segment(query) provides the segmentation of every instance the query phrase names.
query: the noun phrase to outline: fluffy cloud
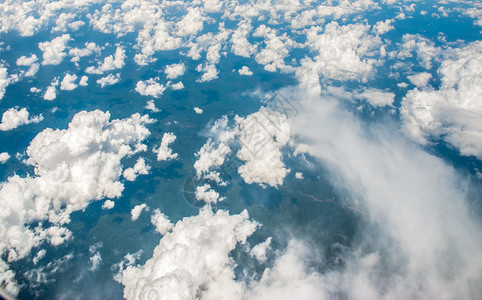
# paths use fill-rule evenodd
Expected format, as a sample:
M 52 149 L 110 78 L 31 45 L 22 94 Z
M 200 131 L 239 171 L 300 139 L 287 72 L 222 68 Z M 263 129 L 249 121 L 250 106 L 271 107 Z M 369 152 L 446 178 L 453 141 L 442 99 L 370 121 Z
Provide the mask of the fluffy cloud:
M 198 7 L 189 7 L 187 10 L 187 14 L 176 24 L 177 30 L 177 35 L 182 36 L 194 35 L 203 29 L 203 23 L 205 19 L 203 15 L 203 10 Z
M 203 201 L 206 203 L 216 203 L 219 201 L 223 201 L 225 197 L 220 197 L 219 193 L 213 190 L 209 184 L 204 184 L 204 185 L 196 187 L 195 196 L 198 201 Z
M 145 162 L 144 158 L 140 157 L 137 161 L 134 167 L 125 169 L 123 173 L 123 177 L 127 180 L 130 181 L 134 181 L 137 177 L 139 175 L 144 175 L 148 174 L 150 170 L 150 166 L 145 164 Z
M 391 92 L 387 92 L 379 89 L 371 88 L 372 89 L 367 89 L 365 90 L 361 93 L 357 95 L 357 97 L 365 100 L 373 106 L 376 107 L 392 106 L 394 100 L 395 94 Z
M 82 86 L 86 86 L 88 85 L 87 81 L 88 83 L 88 77 L 84 75 L 85 76 L 82 76 L 79 82 L 79 85 Z
M 10 156 L 7 152 L 3 152 L 1 153 L 0 154 L 0 164 L 6 163 L 10 158 Z
M 56 65 L 60 64 L 63 59 L 66 55 L 65 51 L 67 44 L 71 39 L 69 34 L 65 34 L 55 38 L 49 42 L 42 42 L 38 44 L 39 48 L 43 53 L 43 58 L 42 65 Z
M 59 84 L 59 82 L 58 78 L 54 78 L 51 83 L 49 87 L 47 87 L 47 89 L 43 96 L 44 100 L 51 101 L 55 99 L 56 99 L 56 88 Z
M 154 148 L 152 152 L 157 153 L 157 160 L 160 161 L 165 161 L 175 159 L 178 157 L 178 153 L 173 153 L 171 148 L 169 148 L 169 145 L 173 143 L 176 139 L 176 136 L 172 133 L 164 133 L 161 143 L 161 144 L 158 148 Z
M 161 110 L 159 109 L 155 106 L 154 100 L 149 100 L 146 105 L 145 108 L 146 109 L 147 109 L 153 112 L 158 112 Z
M 117 47 L 115 54 L 105 57 L 103 63 L 98 63 L 100 64 L 96 67 L 91 66 L 86 69 L 85 72 L 91 74 L 104 74 L 105 72 L 112 71 L 117 69 L 121 69 L 125 64 L 124 60 L 125 60 L 126 56 L 125 51 L 122 47 Z
M 33 176 L 21 177 L 17 175 L 12 176 L 2 183 L 0 190 L 0 202 L 2 206 L 0 217 L 0 251 L 10 262 L 25 257 L 33 247 L 39 246 L 45 240 L 55 246 L 71 238 L 71 233 L 61 225 L 68 223 L 72 212 L 85 209 L 92 200 L 120 197 L 124 187 L 119 180 L 122 173 L 121 158 L 145 149 L 142 142 L 150 133 L 144 125 L 152 121 L 147 116 L 133 115 L 128 119 L 110 121 L 110 114 L 99 111 L 87 112 L 83 111 L 75 115 L 67 129 L 61 130 L 46 129 L 38 134 L 31 142 L 26 151 L 28 157 L 25 162 L 35 168 Z
M 441 85 L 438 90 L 432 89 L 419 90 L 415 89 L 408 92 L 402 103 L 401 112 L 404 123 L 405 132 L 415 140 L 423 144 L 432 138 L 442 139 L 460 151 L 461 155 L 472 155 L 482 159 L 482 124 L 480 120 L 482 116 L 482 109 L 479 103 L 482 96 L 482 77 L 479 71 L 482 67 L 482 42 L 475 42 L 463 48 L 449 50 L 446 54 L 446 58 L 442 63 L 438 71 L 440 75 Z
M 33 77 L 38 72 L 39 68 L 39 64 L 37 63 L 38 59 L 36 55 L 34 54 L 33 53 L 30 57 L 22 56 L 18 58 L 16 62 L 17 66 L 27 66 L 31 67 L 28 70 L 24 75 L 27 77 Z
M 196 114 L 202 114 L 203 113 L 203 109 L 202 109 L 198 107 L 195 107 L 193 108 Z
M 407 76 L 408 80 L 414 85 L 419 88 L 423 88 L 427 86 L 429 81 L 432 77 L 431 73 L 423 72 L 422 73 L 414 74 L 416 75 Z
M 205 176 L 212 172 L 215 169 L 223 164 L 225 160 L 226 155 L 230 153 L 231 151 L 230 147 L 225 143 L 222 142 L 217 145 L 216 146 L 216 142 L 209 138 L 208 140 L 203 146 L 195 155 L 197 159 L 194 164 L 194 167 L 196 171 L 197 177 Z
M 43 117 L 40 113 L 40 115 L 29 118 L 29 113 L 25 107 L 19 110 L 16 108 L 11 108 L 3 113 L 2 117 L 2 121 L 0 124 L 0 130 L 3 131 L 11 130 L 23 125 L 26 125 L 32 123 L 38 123 L 43 120 Z
M 18 76 L 14 75 L 15 76 L 8 76 L 8 71 L 6 67 L 0 62 L 0 100 L 3 98 L 6 91 L 7 86 L 14 82 L 18 81 Z
M 254 72 L 250 71 L 249 67 L 245 66 L 242 67 L 242 68 L 238 70 L 238 73 L 241 75 L 250 76 L 254 74 L 252 73 Z
M 178 77 L 183 75 L 186 70 L 184 63 L 180 63 L 178 64 L 174 64 L 166 66 L 165 71 L 167 80 L 168 79 L 173 79 L 178 78 Z
M 380 38 L 370 34 L 370 25 L 358 24 L 340 25 L 336 22 L 332 22 L 323 27 L 323 33 L 320 34 L 321 28 L 317 27 L 312 27 L 307 33 L 307 45 L 315 54 L 313 59 L 307 58 L 301 60 L 301 67 L 297 72 L 297 76 L 301 83 L 305 83 L 316 82 L 319 74 L 324 78 L 340 80 L 363 80 L 370 76 L 373 72 L 374 67 L 377 63 L 375 56 L 382 45 Z
M 259 111 L 244 118 L 237 117 L 236 121 L 239 127 L 239 133 L 238 138 L 242 147 L 237 153 L 237 157 L 246 162 L 237 170 L 246 183 L 253 183 L 266 184 L 275 187 L 282 184 L 285 176 L 289 171 L 285 166 L 282 160 L 282 154 L 281 149 L 290 141 L 290 127 L 286 115 L 262 107 Z
M 60 89 L 63 90 L 72 90 L 76 88 L 77 88 L 78 85 L 74 82 L 77 80 L 77 75 L 72 75 L 68 73 L 64 76 L 64 77 L 60 84 Z
M 170 87 L 171 89 L 175 90 L 179 90 L 184 88 L 184 86 L 182 82 L 179 82 L 175 84 L 171 84 Z
M 135 89 L 138 93 L 144 96 L 151 96 L 157 98 L 162 95 L 166 88 L 165 86 L 155 81 L 159 79 L 160 78 L 152 78 L 147 80 L 138 82 Z
M 100 55 L 102 49 L 93 42 L 86 42 L 85 44 L 85 48 L 73 48 L 69 50 L 69 56 L 72 56 L 71 62 L 79 62 L 81 57 L 89 56 L 93 54 Z
M 136 205 L 131 211 L 131 219 L 134 221 L 136 221 L 139 217 L 143 210 L 149 211 L 149 209 L 145 203 L 144 204 Z
M 152 257 L 142 266 L 128 267 L 123 271 L 122 282 L 124 286 L 124 295 L 125 299 L 152 298 L 164 297 L 175 299 L 211 298 L 228 297 L 232 300 L 235 295 L 241 295 L 243 286 L 233 280 L 234 276 L 233 266 L 229 254 L 238 243 L 244 243 L 248 237 L 256 230 L 257 223 L 248 220 L 248 213 L 244 211 L 238 215 L 231 215 L 227 212 L 222 210 L 213 213 L 210 208 L 205 208 L 200 211 L 199 215 L 185 218 L 177 223 L 171 232 L 165 234 L 155 249 Z
M 107 200 L 103 203 L 102 208 L 103 209 L 111 209 L 115 206 L 115 202 L 111 200 Z
M 155 226 L 155 230 L 161 234 L 164 235 L 168 232 L 172 230 L 174 226 L 169 220 L 166 215 L 165 215 L 158 209 L 156 209 L 151 217 L 151 223 Z
M 115 74 L 117 75 L 110 74 L 97 80 L 96 83 L 98 84 L 103 88 L 106 86 L 114 85 L 120 81 L 120 73 Z

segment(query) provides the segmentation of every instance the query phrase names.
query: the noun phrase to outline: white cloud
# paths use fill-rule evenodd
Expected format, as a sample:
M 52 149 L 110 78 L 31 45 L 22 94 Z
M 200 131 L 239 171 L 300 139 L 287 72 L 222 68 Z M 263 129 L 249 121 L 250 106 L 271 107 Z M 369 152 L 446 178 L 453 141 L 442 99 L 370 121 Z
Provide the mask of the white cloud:
M 295 178 L 298 179 L 304 179 L 303 173 L 299 172 L 296 172 L 295 174 Z
M 318 77 L 339 80 L 363 80 L 370 77 L 374 71 L 374 67 L 378 62 L 375 57 L 382 44 L 380 37 L 370 34 L 370 25 L 360 24 L 339 25 L 337 22 L 332 22 L 323 27 L 323 33 L 320 34 L 321 28 L 317 27 L 313 27 L 307 31 L 307 45 L 316 54 L 313 59 L 307 58 L 301 60 L 301 68 L 297 70 L 296 74 L 300 82 L 310 85 L 318 82 Z
M 134 167 L 125 169 L 123 173 L 123 177 L 127 180 L 130 181 L 134 181 L 137 177 L 139 175 L 144 175 L 148 174 L 150 170 L 150 166 L 145 164 L 145 162 L 144 158 L 140 157 L 137 161 Z
M 373 106 L 376 107 L 392 106 L 394 100 L 395 94 L 391 92 L 388 92 L 374 88 L 368 88 L 370 89 L 365 89 L 363 92 L 358 94 L 357 97 L 363 99 L 364 99 Z
M 177 78 L 185 73 L 186 69 L 184 63 L 180 63 L 178 64 L 174 64 L 166 66 L 165 71 L 167 80 L 168 79 L 173 79 Z
M 241 75 L 250 76 L 254 74 L 252 73 L 254 72 L 250 71 L 249 67 L 245 66 L 242 67 L 242 68 L 238 70 L 239 74 Z
M 115 74 L 117 75 L 110 74 L 97 80 L 96 83 L 98 84 L 103 88 L 106 86 L 114 85 L 120 81 L 120 73 Z
M 85 48 L 73 48 L 69 50 L 69 56 L 72 56 L 71 62 L 77 62 L 79 61 L 81 57 L 89 56 L 93 54 L 100 55 L 102 49 L 93 42 L 86 42 L 85 44 Z
M 184 88 L 184 86 L 182 82 L 180 82 L 170 85 L 171 89 L 175 90 L 179 90 Z
M 63 59 L 66 55 L 65 50 L 67 48 L 67 44 L 71 39 L 69 34 L 65 34 L 55 38 L 49 42 L 43 42 L 39 43 L 38 47 L 43 53 L 43 58 L 42 65 L 57 65 L 61 63 Z
M 165 86 L 155 81 L 159 79 L 160 78 L 153 78 L 143 81 L 142 80 L 137 83 L 136 86 L 135 90 L 140 94 L 144 96 L 151 96 L 157 98 L 162 95 L 166 88 Z
M 178 157 L 178 153 L 173 153 L 171 148 L 169 148 L 169 145 L 173 143 L 176 139 L 176 136 L 172 133 L 164 133 L 164 134 L 162 138 L 161 144 L 159 148 L 154 148 L 152 152 L 157 153 L 157 160 L 160 161 L 165 161 L 175 159 Z
M 234 249 L 238 243 L 245 243 L 246 239 L 256 230 L 257 223 L 248 220 L 248 213 L 244 211 L 238 215 L 229 215 L 227 211 L 219 210 L 214 214 L 209 208 L 203 208 L 197 216 L 187 217 L 178 222 L 170 232 L 165 234 L 154 251 L 153 256 L 144 265 L 135 267 L 130 266 L 125 269 L 122 275 L 122 283 L 124 287 L 124 298 L 129 299 L 136 299 L 148 296 L 155 298 L 187 299 L 202 298 L 218 299 L 223 297 L 233 299 L 235 295 L 241 295 L 243 286 L 233 280 L 234 274 L 229 254 Z
M 441 295 L 448 298 L 480 294 L 480 287 L 469 284 L 482 280 L 479 270 L 482 266 L 482 240 L 478 222 L 473 220 L 465 202 L 466 196 L 465 179 L 440 159 L 427 153 L 408 141 L 390 124 L 375 123 L 368 124 L 359 120 L 352 114 L 343 109 L 336 99 L 323 98 L 301 92 L 290 95 L 301 100 L 299 115 L 291 119 L 293 133 L 310 143 L 309 153 L 318 159 L 329 171 L 329 177 L 333 185 L 349 192 L 350 197 L 359 201 L 349 201 L 356 207 L 363 208 L 370 228 L 360 231 L 359 242 L 352 244 L 342 254 L 344 268 L 320 274 L 311 273 L 317 297 L 311 298 L 332 298 L 336 295 L 344 295 L 348 298 L 362 297 L 370 299 L 391 298 L 436 298 Z M 453 72 L 453 78 L 462 78 L 458 72 Z M 467 60 L 461 59 L 458 65 L 462 67 Z M 278 273 L 278 275 L 296 274 L 296 271 L 288 273 Z M 273 284 L 274 291 L 283 285 Z M 272 282 L 280 283 L 269 276 Z M 285 284 L 297 280 L 293 278 Z M 378 270 L 391 270 L 382 273 Z
M 482 76 L 479 70 L 482 68 L 482 42 L 475 42 L 463 48 L 449 50 L 438 71 L 440 75 L 441 85 L 438 90 L 431 89 L 421 90 L 415 89 L 408 92 L 402 102 L 401 113 L 406 133 L 415 140 L 423 144 L 432 139 L 442 139 L 460 151 L 461 155 L 475 156 L 482 159 L 482 109 L 479 103 L 482 96 Z
M 132 221 L 136 221 L 139 217 L 143 210 L 149 211 L 149 209 L 145 203 L 142 204 L 138 205 L 136 205 L 131 211 L 131 217 Z
M 260 49 L 260 50 L 255 56 L 256 62 L 265 66 L 264 69 L 271 72 L 275 72 L 278 69 L 283 70 L 287 69 L 284 60 L 289 54 L 290 49 L 297 44 L 286 35 L 278 35 L 276 30 L 267 26 L 263 24 L 257 28 L 253 34 L 253 36 L 258 37 L 264 37 L 265 48 Z
M 255 257 L 258 261 L 262 262 L 266 262 L 267 258 L 267 252 L 271 247 L 271 243 L 272 239 L 270 236 L 267 240 L 257 245 L 250 251 L 250 255 L 253 257 Z
M 79 82 L 79 85 L 82 86 L 86 86 L 88 85 L 87 81 L 88 83 L 88 77 L 84 75 L 85 76 L 82 76 Z
M 77 80 L 77 75 L 72 75 L 68 73 L 64 76 L 64 77 L 60 84 L 60 89 L 63 90 L 72 90 L 76 88 L 77 88 L 78 85 L 74 82 Z
M 154 209 L 154 213 L 151 217 L 151 223 L 155 226 L 155 230 L 159 233 L 163 235 L 172 230 L 174 226 L 169 220 L 165 214 L 161 213 L 159 209 Z
M 249 57 L 256 52 L 257 46 L 250 43 L 247 38 L 252 30 L 252 25 L 247 21 L 243 19 L 238 25 L 231 37 L 231 44 L 232 42 L 231 50 L 234 54 L 240 56 L 245 57 Z
M 111 200 L 106 200 L 102 205 L 102 209 L 107 209 L 105 210 L 111 209 L 115 206 L 115 202 Z
M 416 75 L 407 76 L 408 80 L 414 85 L 419 88 L 423 88 L 427 86 L 429 81 L 432 77 L 431 73 L 423 72 L 422 73 L 414 74 Z
M 216 147 L 216 143 L 210 138 L 203 146 L 195 155 L 197 159 L 194 164 L 194 166 L 198 179 L 202 176 L 208 175 L 214 169 L 220 166 L 224 163 L 226 155 L 230 153 L 231 151 L 230 147 L 226 144 L 221 142 Z
M 6 67 L 0 62 L 0 100 L 3 98 L 6 91 L 7 86 L 18 81 L 19 79 L 17 75 L 9 76 L 8 75 L 8 71 Z
M 70 221 L 70 214 L 75 211 L 84 210 L 91 201 L 119 197 L 125 187 L 119 180 L 122 173 L 121 158 L 138 152 L 150 132 L 143 124 L 152 122 L 147 116 L 133 115 L 128 119 L 110 121 L 110 114 L 99 111 L 87 112 L 83 111 L 75 115 L 67 129 L 59 130 L 46 129 L 38 134 L 31 142 L 26 151 L 28 156 L 26 163 L 34 167 L 34 174 L 24 177 L 16 175 L 10 177 L 0 185 L 0 200 L 2 204 L 2 214 L 0 214 L 0 252 L 11 262 L 25 257 L 33 247 L 38 247 L 44 241 L 57 245 L 71 238 L 71 232 L 62 226 Z
M 206 64 L 204 65 L 200 65 L 195 69 L 199 72 L 204 72 L 200 79 L 196 80 L 199 82 L 205 82 L 213 80 L 218 78 L 218 70 L 217 70 L 215 65 L 211 64 Z
M 290 127 L 286 115 L 262 107 L 259 111 L 244 118 L 237 117 L 236 121 L 239 127 L 238 139 L 242 147 L 237 153 L 237 157 L 246 162 L 237 170 L 246 183 L 251 184 L 251 183 L 266 184 L 275 187 L 282 184 L 285 177 L 289 171 L 285 166 L 282 160 L 282 154 L 281 149 L 290 141 Z
M 394 29 L 393 25 L 391 25 L 392 19 L 388 19 L 384 21 L 378 21 L 373 27 L 374 32 L 381 35 L 386 33 Z
M 154 100 L 149 100 L 146 105 L 145 108 L 155 113 L 156 112 L 160 112 L 161 110 L 156 107 L 155 104 Z
M 31 89 L 30 87 L 30 92 L 33 93 L 40 93 L 41 91 L 39 88 L 33 87 Z
M 206 18 L 203 16 L 203 12 L 201 8 L 197 7 L 190 7 L 187 9 L 187 13 L 176 25 L 177 30 L 176 34 L 179 36 L 183 36 L 194 35 L 203 29 L 203 23 Z
M 89 74 L 103 74 L 106 72 L 112 71 L 117 69 L 121 69 L 125 64 L 124 60 L 125 60 L 126 56 L 125 51 L 122 47 L 117 47 L 115 54 L 105 57 L 103 63 L 99 63 L 97 67 L 92 66 L 87 68 L 85 72 Z
M 55 99 L 56 99 L 56 88 L 59 84 L 59 81 L 57 77 L 52 80 L 51 84 L 47 89 L 43 96 L 44 100 L 51 101 Z
M 0 164 L 4 164 L 5 163 L 10 159 L 10 155 L 6 152 L 2 152 L 1 154 L 0 152 Z
M 90 271 L 93 272 L 97 270 L 99 266 L 102 262 L 102 258 L 99 252 L 96 252 L 94 255 L 89 258 L 90 264 L 91 264 L 89 268 Z
M 427 70 L 432 68 L 433 61 L 438 61 L 442 55 L 442 51 L 440 47 L 436 47 L 434 43 L 428 39 L 420 36 L 420 35 L 405 34 L 402 39 L 403 43 L 399 49 L 397 53 L 397 58 L 402 59 L 413 57 L 413 53 L 415 53 L 417 57 L 418 62 Z
M 223 201 L 225 197 L 220 197 L 219 193 L 212 189 L 210 185 L 208 184 L 204 184 L 204 185 L 196 187 L 195 196 L 198 201 L 203 201 L 206 203 L 216 203 L 219 201 Z
M 202 109 L 198 107 L 195 107 L 193 108 L 196 114 L 202 114 L 203 113 L 203 109 Z
M 43 118 L 42 114 L 29 118 L 29 113 L 25 107 L 19 110 L 16 108 L 11 108 L 3 113 L 2 117 L 2 121 L 0 124 L 0 131 L 6 131 L 14 129 L 20 126 L 25 125 L 32 123 L 37 123 L 42 122 Z
M 39 68 L 39 64 L 37 63 L 38 59 L 36 55 L 32 54 L 30 57 L 22 56 L 21 57 L 17 59 L 16 64 L 18 66 L 28 66 L 30 67 L 27 72 L 26 71 L 24 75 L 27 77 L 33 77 L 38 72 Z

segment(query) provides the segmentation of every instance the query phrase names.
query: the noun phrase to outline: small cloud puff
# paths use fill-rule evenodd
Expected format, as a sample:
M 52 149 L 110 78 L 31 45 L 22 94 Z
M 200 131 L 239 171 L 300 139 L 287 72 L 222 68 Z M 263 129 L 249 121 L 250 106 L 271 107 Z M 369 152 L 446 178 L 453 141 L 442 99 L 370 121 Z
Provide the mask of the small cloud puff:
M 16 108 L 11 108 L 3 113 L 2 120 L 0 124 L 0 131 L 6 131 L 14 129 L 22 125 L 26 125 L 32 123 L 37 123 L 42 122 L 43 118 L 42 114 L 29 118 L 29 113 L 25 107 L 19 110 Z

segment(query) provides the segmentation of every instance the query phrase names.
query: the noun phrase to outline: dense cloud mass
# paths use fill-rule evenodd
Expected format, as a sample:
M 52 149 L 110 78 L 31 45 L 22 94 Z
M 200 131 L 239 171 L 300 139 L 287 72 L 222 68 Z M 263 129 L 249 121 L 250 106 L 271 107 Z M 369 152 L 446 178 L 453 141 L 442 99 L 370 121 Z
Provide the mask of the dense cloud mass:
M 204 299 L 477 299 L 482 293 L 482 242 L 480 216 L 482 181 L 482 42 L 480 38 L 482 6 L 470 0 L 436 2 L 383 0 L 317 1 L 308 0 L 258 1 L 46 0 L 4 1 L 0 5 L 0 207 L 0 287 L 22 299 L 55 298 Z

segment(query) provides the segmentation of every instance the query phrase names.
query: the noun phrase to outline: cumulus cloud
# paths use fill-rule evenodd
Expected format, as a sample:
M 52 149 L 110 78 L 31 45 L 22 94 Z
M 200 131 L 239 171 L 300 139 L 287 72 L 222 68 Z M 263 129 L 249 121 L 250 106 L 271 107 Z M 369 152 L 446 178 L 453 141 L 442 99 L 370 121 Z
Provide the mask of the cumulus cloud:
M 246 239 L 254 232 L 258 224 L 249 220 L 248 212 L 244 211 L 238 215 L 231 215 L 227 212 L 222 210 L 213 213 L 210 208 L 205 208 L 200 211 L 199 215 L 182 219 L 173 227 L 171 232 L 165 234 L 155 249 L 152 257 L 142 266 L 129 266 L 122 272 L 122 283 L 124 287 L 124 298 L 129 299 L 135 299 L 149 297 L 157 298 L 162 297 L 177 299 L 210 298 L 231 297 L 241 294 L 243 286 L 233 280 L 234 272 L 229 254 L 238 243 L 245 243 Z
M 74 82 L 77 80 L 77 75 L 72 75 L 68 73 L 64 76 L 64 77 L 60 84 L 60 89 L 63 90 L 72 90 L 76 88 L 77 88 L 78 85 Z
M 267 251 L 270 249 L 271 245 L 272 238 L 270 236 L 267 240 L 257 245 L 250 251 L 250 255 L 254 257 L 259 261 L 262 262 L 266 262 L 267 258 Z
M 187 9 L 187 13 L 176 25 L 177 30 L 176 35 L 183 36 L 194 35 L 203 29 L 203 23 L 206 18 L 203 16 L 203 12 L 201 8 L 197 7 L 190 7 Z
M 427 143 L 431 139 L 442 139 L 460 151 L 461 155 L 471 155 L 482 159 L 482 125 L 480 121 L 482 113 L 479 103 L 482 96 L 482 77 L 479 71 L 482 67 L 482 42 L 475 42 L 465 47 L 451 50 L 446 53 L 445 58 L 437 72 L 440 74 L 441 85 L 438 90 L 432 89 L 418 90 L 417 88 L 408 92 L 402 102 L 401 113 L 406 133 L 415 140 L 423 144 Z
M 127 180 L 129 181 L 133 181 L 136 179 L 138 175 L 144 175 L 148 174 L 150 170 L 150 166 L 145 164 L 145 159 L 141 157 L 140 157 L 137 161 L 134 167 L 125 169 L 123 173 L 123 177 Z
M 247 184 L 254 183 L 265 184 L 276 187 L 282 184 L 285 177 L 289 171 L 285 166 L 282 160 L 282 154 L 281 149 L 290 141 L 290 127 L 286 115 L 262 107 L 259 111 L 244 118 L 237 117 L 236 121 L 239 126 L 239 134 L 238 138 L 242 148 L 237 153 L 237 157 L 244 161 L 243 165 L 239 167 L 238 172 Z
M 298 179 L 303 179 L 304 177 L 303 178 L 303 173 L 299 172 L 296 172 L 295 174 L 295 178 Z
M 86 42 L 84 46 L 86 47 L 84 48 L 73 48 L 69 50 L 69 56 L 72 56 L 71 62 L 79 62 L 81 57 L 84 57 L 89 56 L 93 54 L 100 55 L 102 48 L 97 45 L 93 42 Z
M 149 100 L 146 105 L 145 107 L 146 109 L 151 111 L 154 112 L 158 112 L 161 110 L 159 109 L 155 106 L 155 104 L 154 100 Z
M 103 74 L 106 72 L 112 71 L 117 69 L 121 69 L 125 64 L 124 60 L 125 60 L 126 56 L 125 51 L 122 47 L 117 47 L 115 54 L 105 57 L 103 63 L 98 63 L 100 64 L 96 67 L 92 66 L 87 68 L 85 72 L 89 74 Z
M 361 93 L 360 93 L 356 96 L 358 97 L 365 100 L 373 106 L 376 107 L 392 106 L 395 97 L 394 93 L 372 88 L 368 89 L 366 89 Z
M 373 27 L 374 32 L 378 33 L 379 34 L 384 34 L 394 29 L 393 25 L 390 23 L 394 21 L 390 19 L 387 20 L 383 21 L 378 21 Z
M 230 153 L 231 151 L 230 147 L 225 143 L 222 142 L 218 144 L 210 138 L 208 140 L 202 147 L 195 155 L 197 159 L 194 164 L 194 167 L 196 171 L 197 177 L 205 176 L 209 174 L 218 167 L 224 163 L 226 155 Z
M 155 230 L 159 233 L 163 235 L 172 230 L 174 226 L 169 220 L 166 215 L 165 215 L 158 209 L 154 209 L 154 213 L 151 217 L 151 223 L 155 226 Z
M 149 211 L 148 210 L 150 209 L 146 206 L 148 205 L 144 203 L 145 204 L 136 205 L 131 211 L 131 219 L 134 221 L 136 221 L 139 217 L 143 210 Z
M 56 99 L 57 91 L 56 87 L 59 85 L 59 81 L 57 77 L 53 79 L 49 87 L 47 87 L 46 91 L 43 96 L 44 100 L 51 101 L 55 99 Z
M 10 261 L 14 261 L 23 258 L 35 247 L 46 241 L 53 245 L 58 245 L 71 238 L 71 232 L 62 226 L 70 221 L 70 214 L 75 211 L 84 210 L 91 201 L 119 197 L 125 187 L 119 180 L 122 173 L 121 158 L 146 149 L 142 143 L 150 133 L 144 124 L 152 122 L 148 117 L 135 114 L 126 119 L 110 121 L 110 114 L 99 111 L 88 112 L 84 111 L 74 116 L 67 129 L 59 130 L 46 129 L 38 134 L 31 142 L 26 151 L 28 157 L 26 163 L 34 167 L 34 174 L 24 177 L 16 175 L 9 177 L 0 187 L 0 201 L 2 205 L 2 212 L 0 216 L 0 253 Z
M 20 126 L 25 125 L 32 123 L 37 123 L 42 122 L 43 118 L 42 114 L 29 118 L 29 113 L 26 108 L 21 108 L 23 109 L 18 110 L 18 108 L 11 108 L 3 113 L 2 117 L 2 121 L 0 124 L 0 131 L 6 131 L 14 129 Z
M 376 57 L 377 52 L 382 46 L 381 39 L 376 35 L 370 34 L 370 26 L 365 24 L 356 24 L 340 25 L 336 22 L 331 22 L 322 29 L 318 27 L 313 27 L 308 30 L 306 43 L 311 50 L 316 55 L 312 58 L 306 58 L 301 60 L 301 66 L 296 72 L 297 77 L 300 82 L 304 84 L 311 85 L 317 82 L 319 77 L 328 79 L 345 80 L 364 80 L 371 76 L 378 61 Z
M 165 71 L 167 80 L 168 79 L 173 79 L 177 78 L 185 73 L 186 69 L 184 63 L 180 63 L 178 64 L 174 64 L 166 66 Z
M 238 70 L 238 73 L 241 75 L 250 76 L 254 74 L 252 73 L 254 72 L 250 71 L 249 67 L 245 66 L 242 67 L 242 68 Z
M 166 88 L 165 86 L 157 82 L 158 78 L 152 78 L 147 80 L 143 81 L 142 80 L 137 83 L 136 86 L 135 90 L 140 94 L 144 96 L 151 96 L 157 98 L 162 95 Z
M 114 85 L 120 81 L 120 73 L 115 74 L 117 75 L 110 74 L 97 80 L 96 83 L 98 84 L 103 88 L 106 86 Z
M 86 86 L 88 85 L 87 81 L 88 83 L 88 77 L 84 75 L 85 76 L 82 76 L 79 82 L 79 85 L 82 86 Z
M 10 155 L 6 152 L 2 152 L 1 154 L 0 152 L 0 164 L 4 164 L 5 163 L 10 159 Z
M 29 66 L 30 68 L 23 74 L 27 77 L 33 77 L 38 72 L 39 68 L 39 64 L 37 63 L 38 59 L 36 55 L 32 54 L 30 57 L 22 56 L 18 58 L 16 62 L 17 66 Z
M 67 48 L 67 44 L 71 39 L 69 34 L 65 34 L 55 38 L 51 41 L 43 42 L 39 43 L 38 47 L 43 53 L 43 58 L 42 65 L 56 65 L 60 64 L 66 55 L 65 50 Z
M 105 210 L 111 209 L 115 206 L 115 202 L 111 200 L 107 200 L 103 203 L 102 208 L 103 209 L 107 209 Z
M 172 133 L 164 133 L 161 143 L 159 147 L 160 148 L 154 148 L 152 152 L 157 153 L 157 160 L 160 161 L 165 161 L 175 159 L 178 157 L 178 153 L 173 153 L 171 148 L 169 148 L 170 144 L 171 144 L 176 140 L 176 136 Z
M 18 81 L 18 76 L 8 76 L 8 71 L 6 67 L 0 62 L 0 100 L 4 97 L 6 90 L 7 86 L 11 84 L 12 83 L 16 83 L 14 82 Z
M 216 203 L 219 201 L 223 201 L 225 197 L 220 197 L 219 193 L 212 189 L 210 185 L 208 184 L 204 184 L 204 185 L 196 187 L 195 196 L 197 201 L 203 201 L 206 203 Z
M 203 109 L 202 109 L 198 107 L 195 107 L 193 108 L 196 114 L 202 114 L 203 113 Z
M 407 76 L 408 80 L 414 85 L 419 88 L 423 88 L 427 86 L 429 81 L 432 77 L 431 73 L 423 72 L 413 75 Z
M 182 82 L 177 82 L 179 83 L 172 84 L 170 85 L 171 89 L 175 90 L 179 90 L 184 88 L 184 86 Z

